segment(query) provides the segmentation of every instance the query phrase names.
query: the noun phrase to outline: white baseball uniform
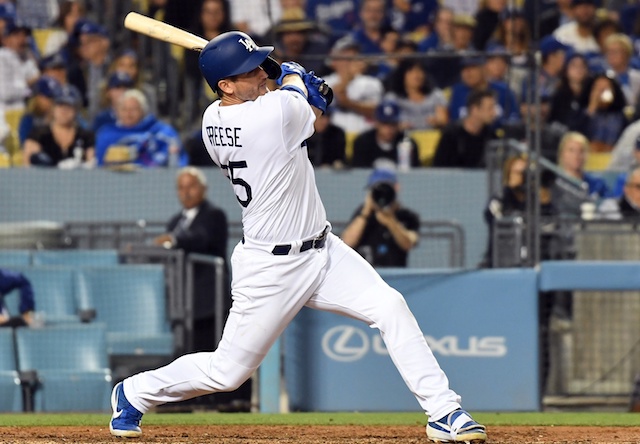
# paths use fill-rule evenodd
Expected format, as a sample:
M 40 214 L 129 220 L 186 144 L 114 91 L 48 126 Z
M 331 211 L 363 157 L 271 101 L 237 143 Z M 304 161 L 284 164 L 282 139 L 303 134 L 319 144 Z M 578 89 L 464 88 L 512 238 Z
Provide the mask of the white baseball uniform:
M 159 404 L 183 400 L 210 393 L 233 390 L 241 385 L 257 368 L 276 339 L 303 306 L 338 313 L 364 322 L 380 331 L 390 356 L 410 390 L 430 417 L 439 418 L 460 407 L 460 397 L 450 389 L 447 378 L 434 357 L 415 319 L 400 293 L 388 286 L 371 266 L 357 253 L 332 234 L 315 182 L 314 172 L 303 142 L 313 134 L 314 115 L 311 107 L 299 92 L 279 90 L 241 104 L 221 107 L 218 100 L 204 112 L 202 133 L 208 153 L 229 178 L 242 209 L 244 240 L 236 246 L 231 257 L 233 302 L 220 344 L 214 352 L 204 352 L 185 355 L 164 367 L 127 378 L 124 382 L 124 391 L 130 403 L 142 413 Z

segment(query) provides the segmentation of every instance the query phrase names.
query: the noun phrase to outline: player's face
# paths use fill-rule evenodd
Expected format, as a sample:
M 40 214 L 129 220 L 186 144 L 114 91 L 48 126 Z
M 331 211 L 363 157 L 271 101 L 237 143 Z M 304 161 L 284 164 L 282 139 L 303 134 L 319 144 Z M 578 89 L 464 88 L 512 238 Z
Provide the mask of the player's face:
M 241 74 L 235 77 L 231 82 L 234 88 L 233 95 L 242 102 L 249 101 L 253 101 L 268 91 L 267 84 L 268 74 L 260 67 L 258 67 L 247 73 Z
M 197 178 L 190 174 L 182 174 L 177 180 L 177 192 L 178 198 L 184 208 L 189 209 L 194 208 L 200 205 L 204 198 L 206 189 L 198 180 Z

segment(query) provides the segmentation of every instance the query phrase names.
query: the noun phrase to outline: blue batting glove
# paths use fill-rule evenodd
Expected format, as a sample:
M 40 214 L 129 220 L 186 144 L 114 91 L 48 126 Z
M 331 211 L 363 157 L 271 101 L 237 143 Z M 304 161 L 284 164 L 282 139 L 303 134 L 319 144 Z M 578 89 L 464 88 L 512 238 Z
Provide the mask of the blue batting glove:
M 309 104 L 321 110 L 325 114 L 327 108 L 331 103 L 333 99 L 333 90 L 326 84 L 322 78 L 315 76 L 313 71 L 302 77 L 308 92 L 308 96 L 307 100 Z
M 282 62 L 281 67 L 282 73 L 276 81 L 277 85 L 281 87 L 284 77 L 291 74 L 295 74 L 299 76 L 303 79 L 307 73 L 304 67 L 299 64 L 295 62 Z

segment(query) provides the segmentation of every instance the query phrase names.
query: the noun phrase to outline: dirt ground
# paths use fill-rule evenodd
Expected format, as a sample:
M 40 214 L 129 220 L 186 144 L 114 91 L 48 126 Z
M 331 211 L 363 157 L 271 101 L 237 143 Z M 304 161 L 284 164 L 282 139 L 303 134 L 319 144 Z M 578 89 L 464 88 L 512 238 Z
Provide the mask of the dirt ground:
M 143 438 L 126 440 L 111 437 L 107 427 L 0 427 L 0 443 L 23 444 L 74 443 L 85 444 L 110 443 L 127 441 L 132 444 L 164 443 L 201 443 L 234 444 L 256 443 L 260 444 L 283 443 L 308 444 L 329 444 L 360 443 L 375 444 L 398 443 L 429 443 L 422 427 L 418 426 L 170 426 L 145 426 L 143 422 Z M 495 426 L 488 427 L 489 443 L 520 444 L 561 444 L 584 443 L 594 444 L 617 443 L 640 443 L 640 428 L 600 427 L 555 427 L 523 426 L 514 427 Z

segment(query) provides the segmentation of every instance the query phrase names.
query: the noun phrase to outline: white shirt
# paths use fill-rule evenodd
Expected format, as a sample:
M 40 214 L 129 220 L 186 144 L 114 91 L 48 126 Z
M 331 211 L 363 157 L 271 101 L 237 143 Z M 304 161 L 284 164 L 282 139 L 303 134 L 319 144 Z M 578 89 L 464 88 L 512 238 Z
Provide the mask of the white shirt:
M 588 53 L 593 52 L 600 53 L 601 51 L 594 36 L 583 37 L 578 34 L 578 27 L 577 22 L 573 21 L 557 27 L 553 34 L 556 38 L 559 41 L 574 48 L 578 53 Z
M 308 157 L 306 146 L 301 144 L 313 134 L 315 117 L 311 107 L 303 96 L 296 92 L 278 90 L 242 104 L 221 107 L 218 100 L 207 108 L 203 116 L 202 137 L 206 148 L 213 161 L 222 168 L 223 172 L 230 180 L 241 207 L 244 236 L 253 241 L 273 244 L 288 243 L 309 238 L 326 227 L 326 213 L 316 186 L 314 171 Z
M 24 108 L 24 100 L 30 93 L 30 89 L 27 82 L 36 78 L 39 74 L 37 66 L 33 60 L 22 61 L 16 52 L 10 49 L 4 47 L 0 49 L 0 108 L 5 109 L 20 109 Z
M 282 9 L 280 0 L 230 0 L 231 20 L 232 24 L 246 23 L 250 34 L 254 36 L 262 37 L 280 20 L 282 13 Z
M 377 105 L 381 100 L 384 93 L 384 87 L 381 81 L 375 77 L 366 75 L 360 75 L 353 78 L 346 87 L 346 94 L 349 100 L 373 105 Z M 353 111 L 340 109 L 339 103 L 334 103 L 333 113 L 331 115 L 331 122 L 348 133 L 359 133 L 373 128 L 373 122 L 362 115 Z M 341 83 L 340 78 L 338 74 L 334 73 L 323 77 L 326 84 L 331 86 Z

